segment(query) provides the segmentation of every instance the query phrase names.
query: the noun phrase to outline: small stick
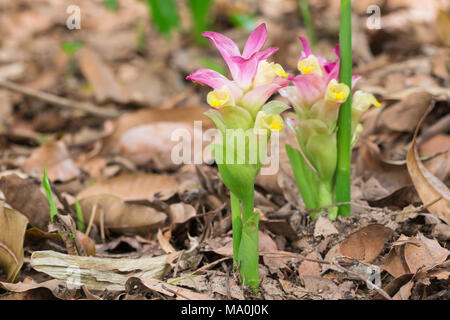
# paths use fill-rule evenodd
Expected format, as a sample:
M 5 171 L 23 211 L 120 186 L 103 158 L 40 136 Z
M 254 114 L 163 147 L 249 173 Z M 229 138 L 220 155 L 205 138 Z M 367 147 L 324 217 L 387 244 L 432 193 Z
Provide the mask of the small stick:
M 104 211 L 103 207 L 100 206 L 101 213 L 100 216 L 100 230 L 102 242 L 105 243 L 105 239 L 104 222 L 104 215 L 105 211 Z
M 97 203 L 96 203 L 93 208 L 91 214 L 89 221 L 89 223 L 85 233 L 88 237 L 91 230 L 92 225 L 97 211 Z
M 104 118 L 115 118 L 119 117 L 120 113 L 115 110 L 110 110 L 97 107 L 96 106 L 86 102 L 79 102 L 72 100 L 60 97 L 55 95 L 40 91 L 20 85 L 14 83 L 6 80 L 0 80 L 0 86 L 9 90 L 25 95 L 41 100 L 53 105 L 66 108 L 82 110 L 88 113 Z
M 183 249 L 178 257 L 176 265 L 174 269 L 173 276 L 171 277 L 176 278 L 178 271 L 180 262 L 183 254 L 184 254 L 185 250 L 186 249 Z
M 229 259 L 232 259 L 232 257 L 224 257 L 220 259 L 206 265 L 205 265 L 202 267 L 193 272 L 192 274 L 196 274 L 203 271 L 207 270 L 216 265 L 219 263 L 220 263 Z

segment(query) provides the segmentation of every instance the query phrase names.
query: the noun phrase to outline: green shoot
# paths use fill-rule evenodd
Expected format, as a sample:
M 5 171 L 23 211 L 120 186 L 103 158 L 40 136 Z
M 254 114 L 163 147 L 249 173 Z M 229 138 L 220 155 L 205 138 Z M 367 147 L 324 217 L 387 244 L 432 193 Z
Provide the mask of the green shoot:
M 203 67 L 213 70 L 223 75 L 226 75 L 226 71 L 222 65 L 218 63 L 217 63 L 211 59 L 206 57 L 202 57 L 201 59 L 200 57 L 200 62 L 202 63 Z
M 339 114 L 337 138 L 338 155 L 337 160 L 336 189 L 336 203 L 349 202 L 351 198 L 350 170 L 351 166 L 351 92 L 345 103 L 341 105 Z M 344 83 L 351 89 L 352 75 L 352 40 L 351 17 L 351 0 L 341 0 L 340 35 L 340 56 L 341 60 L 339 78 L 340 82 Z M 348 216 L 352 213 L 350 205 L 339 206 L 339 215 Z
M 300 191 L 302 195 L 303 200 L 307 209 L 312 209 L 318 206 L 316 202 L 314 193 L 316 192 L 313 187 L 315 182 L 310 179 L 311 175 L 306 170 L 311 170 L 307 165 L 305 161 L 302 156 L 298 150 L 289 145 L 286 145 L 286 151 L 293 170 L 294 176 L 297 183 Z
M 118 0 L 104 0 L 104 4 L 107 9 L 111 11 L 117 11 L 118 9 Z
M 199 275 L 192 274 L 190 275 L 189 275 L 182 277 L 178 278 L 168 282 L 168 284 L 173 284 L 179 281 L 182 281 L 183 280 L 197 277 Z
M 85 230 L 85 224 L 81 206 L 77 198 L 75 198 L 75 204 L 77 219 L 77 228 L 82 232 L 86 231 Z
M 176 5 L 173 0 L 146 0 L 152 17 L 153 22 L 157 28 L 159 32 L 169 38 L 171 30 L 179 27 L 179 18 Z
M 54 201 L 51 187 L 47 174 L 46 167 L 44 167 L 44 170 L 42 184 L 45 190 L 48 202 L 49 202 L 50 210 L 50 219 L 53 223 L 53 219 L 56 214 L 58 214 L 58 210 L 57 209 Z
M 247 14 L 231 14 L 229 17 L 230 22 L 236 27 L 240 28 L 244 28 L 245 30 L 249 32 L 253 30 L 257 27 L 257 24 L 253 15 Z
M 61 45 L 62 50 L 67 54 L 70 56 L 74 55 L 76 52 L 84 46 L 84 42 L 82 41 L 73 41 L 71 42 L 63 42 Z
M 309 0 L 298 0 L 298 3 L 301 14 L 303 18 L 303 21 L 307 30 L 308 37 L 310 41 L 313 46 L 317 43 L 317 39 L 315 33 L 315 31 L 311 16 L 309 4 Z
M 212 1 L 213 0 L 189 0 L 188 3 L 191 10 L 194 36 L 195 41 L 200 44 L 206 43 L 206 39 L 201 35 L 202 32 L 208 29 L 209 23 L 209 11 Z

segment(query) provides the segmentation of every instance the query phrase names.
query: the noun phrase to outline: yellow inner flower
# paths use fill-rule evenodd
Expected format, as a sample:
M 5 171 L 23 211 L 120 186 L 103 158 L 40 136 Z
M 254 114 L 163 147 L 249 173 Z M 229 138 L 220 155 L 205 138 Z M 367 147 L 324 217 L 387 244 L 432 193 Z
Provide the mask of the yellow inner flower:
M 339 83 L 334 79 L 329 82 L 327 89 L 326 96 L 326 100 L 334 102 L 340 102 L 340 103 L 344 102 L 347 98 L 350 92 L 350 90 L 348 86 L 342 83 Z
M 283 68 L 280 64 L 274 64 L 271 68 L 274 73 L 278 76 L 282 77 L 287 78 L 288 76 L 284 69 Z
M 309 74 L 313 73 L 321 76 L 322 74 L 322 68 L 316 57 L 313 55 L 311 55 L 307 58 L 299 61 L 297 66 L 299 71 L 303 74 Z
M 269 121 L 269 128 L 274 131 L 281 131 L 283 127 L 283 121 L 280 115 L 271 115 Z
M 254 79 L 253 87 L 258 87 L 272 82 L 276 76 L 287 78 L 288 76 L 283 67 L 279 64 L 272 63 L 268 63 L 266 60 L 262 60 L 258 65 L 257 72 Z
M 367 111 L 371 105 L 373 105 L 377 107 L 381 107 L 382 106 L 380 102 L 378 102 L 374 95 L 359 90 L 354 93 L 352 101 L 352 108 L 358 110 L 362 112 Z
M 223 88 L 214 90 L 209 92 L 207 96 L 207 103 L 211 106 L 215 108 L 218 108 L 233 104 L 233 98 L 229 89 L 225 86 Z

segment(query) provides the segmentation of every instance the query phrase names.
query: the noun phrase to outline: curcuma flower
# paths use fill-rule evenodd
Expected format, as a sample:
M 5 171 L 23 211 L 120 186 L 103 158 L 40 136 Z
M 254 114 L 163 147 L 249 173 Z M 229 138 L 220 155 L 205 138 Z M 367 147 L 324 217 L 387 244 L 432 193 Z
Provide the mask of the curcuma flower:
M 220 110 L 229 107 L 239 107 L 249 112 L 254 120 L 258 112 L 269 98 L 280 89 L 288 85 L 287 75 L 281 65 L 273 63 L 269 63 L 266 59 L 273 55 L 279 49 L 276 47 L 270 47 L 262 51 L 261 50 L 267 38 L 267 32 L 265 24 L 260 24 L 251 34 L 246 43 L 242 54 L 237 46 L 232 40 L 221 34 L 213 32 L 203 32 L 202 35 L 211 41 L 218 49 L 228 66 L 233 79 L 231 80 L 213 70 L 207 69 L 199 69 L 188 76 L 187 79 L 199 83 L 207 85 L 214 89 L 208 94 L 207 101 L 209 105 L 215 109 Z
M 301 157 L 294 155 L 294 151 L 289 147 L 290 158 L 294 171 L 302 173 L 296 175 L 297 182 L 308 209 L 331 205 L 334 201 L 334 181 L 337 162 L 337 144 L 336 139 L 337 123 L 340 107 L 349 97 L 351 89 L 346 85 L 338 82 L 340 63 L 339 46 L 335 47 L 334 52 L 338 59 L 334 62 L 330 62 L 323 58 L 313 54 L 306 39 L 300 36 L 303 47 L 303 51 L 298 62 L 298 69 L 301 73 L 294 77 L 288 76 L 294 85 L 281 88 L 279 93 L 290 101 L 295 110 L 286 121 L 296 134 L 301 151 Z M 358 90 L 352 97 L 352 145 L 356 143 L 358 136 L 362 131 L 362 127 L 359 123 L 360 117 L 371 105 L 382 106 L 373 95 Z M 328 210 L 330 218 L 336 218 L 337 206 Z M 359 77 L 353 75 L 353 85 Z
M 208 39 L 216 46 L 229 68 L 232 80 L 210 69 L 200 69 L 189 75 L 186 79 L 206 85 L 214 89 L 207 94 L 207 103 L 213 108 L 204 114 L 213 120 L 222 135 L 222 143 L 214 145 L 214 153 L 221 177 L 224 183 L 230 191 L 233 235 L 233 255 L 240 272 L 244 284 L 254 286 L 259 284 L 258 269 L 258 232 L 259 214 L 254 211 L 254 182 L 264 160 L 259 157 L 261 153 L 265 154 L 266 146 L 272 132 L 282 131 L 283 121 L 280 113 L 288 109 L 286 105 L 277 101 L 266 103 L 272 95 L 289 84 L 288 75 L 280 65 L 266 60 L 279 49 L 273 46 L 262 50 L 267 37 L 267 32 L 265 24 L 261 24 L 249 36 L 242 53 L 233 41 L 221 34 L 213 32 L 205 32 L 201 34 Z M 219 152 L 226 155 L 226 162 L 217 161 Z M 235 138 L 240 141 L 236 143 L 245 146 L 242 150 L 235 148 Z M 230 152 L 232 161 L 227 161 Z M 249 159 L 257 159 L 254 163 Z M 251 144 L 255 141 L 256 147 Z M 241 134 L 235 132 L 241 132 L 246 134 Z M 229 135 L 232 130 L 233 134 Z

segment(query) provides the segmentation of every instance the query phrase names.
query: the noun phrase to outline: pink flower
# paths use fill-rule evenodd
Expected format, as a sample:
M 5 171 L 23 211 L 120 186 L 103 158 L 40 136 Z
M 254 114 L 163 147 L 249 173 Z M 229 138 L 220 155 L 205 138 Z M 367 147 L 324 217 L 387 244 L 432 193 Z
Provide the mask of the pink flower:
M 338 79 L 340 63 L 339 54 L 339 46 L 335 47 L 334 52 L 339 60 L 333 62 L 329 62 L 323 57 L 313 55 L 308 42 L 306 38 L 300 37 L 303 46 L 303 50 L 298 63 L 298 68 L 301 74 L 294 77 L 289 77 L 296 89 L 287 88 L 280 90 L 280 94 L 288 98 L 298 111 L 311 109 L 313 105 L 323 99 L 327 99 L 331 98 L 333 103 L 340 104 L 347 99 L 348 94 L 348 90 L 341 86 L 337 87 L 334 85 L 330 87 L 330 83 L 335 83 Z M 336 89 L 340 88 L 342 92 L 338 92 L 337 95 L 340 99 L 333 99 L 336 95 L 336 92 L 329 92 Z
M 267 63 L 266 59 L 275 53 L 279 49 L 276 47 L 270 47 L 261 51 L 267 38 L 267 32 L 265 24 L 261 24 L 251 33 L 246 43 L 242 54 L 236 44 L 230 38 L 218 33 L 209 31 L 201 33 L 216 46 L 228 66 L 232 76 L 233 81 L 212 70 L 208 69 L 200 69 L 190 74 L 187 79 L 196 82 L 207 85 L 214 89 L 208 96 L 208 103 L 214 108 L 219 109 L 229 106 L 238 106 L 247 110 L 255 118 L 258 111 L 271 96 L 280 89 L 288 85 L 287 75 L 279 64 Z

